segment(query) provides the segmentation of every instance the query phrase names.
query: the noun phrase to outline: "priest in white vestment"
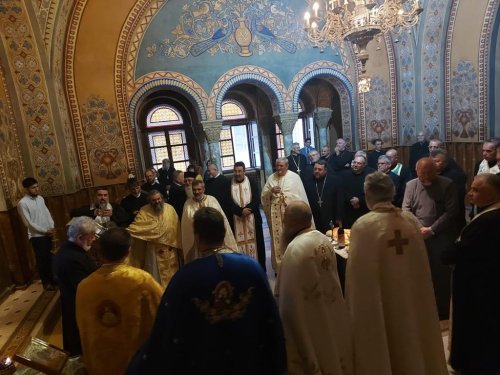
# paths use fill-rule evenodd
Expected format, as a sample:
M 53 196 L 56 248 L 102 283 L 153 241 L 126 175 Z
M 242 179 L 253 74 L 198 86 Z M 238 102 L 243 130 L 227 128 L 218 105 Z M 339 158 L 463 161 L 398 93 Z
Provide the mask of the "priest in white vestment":
M 271 259 L 273 269 L 278 272 L 283 250 L 281 246 L 281 236 L 283 228 L 283 217 L 286 205 L 293 201 L 302 201 L 309 205 L 306 193 L 301 179 L 297 174 L 288 170 L 288 158 L 278 158 L 276 161 L 276 172 L 269 177 L 262 191 L 261 198 L 262 204 L 266 215 L 271 237 Z M 314 223 L 312 225 L 314 229 Z
M 393 183 L 387 175 L 381 172 L 375 172 L 366 177 L 364 188 L 367 205 L 372 211 L 358 219 L 351 229 L 349 253 L 346 276 L 346 300 L 351 316 L 354 340 L 355 360 L 355 371 L 356 375 L 389 374 L 421 375 L 425 374 L 440 375 L 448 374 L 426 248 L 415 217 L 410 212 L 405 212 L 391 204 L 395 193 Z
M 192 187 L 193 197 L 186 200 L 184 207 L 181 222 L 182 244 L 184 259 L 184 263 L 187 263 L 199 258 L 200 255 L 195 245 L 193 231 L 193 218 L 196 211 L 203 207 L 212 207 L 218 210 L 224 218 L 225 222 L 226 231 L 224 243 L 225 247 L 235 252 L 238 252 L 238 248 L 231 228 L 223 211 L 216 198 L 205 194 L 205 186 L 203 181 L 195 179 L 192 183 Z
M 280 314 L 284 330 L 287 353 L 288 373 L 296 375 L 325 374 L 347 375 L 354 374 L 353 365 L 353 342 L 349 314 L 344 301 L 337 271 L 336 260 L 329 238 L 310 226 L 312 215 L 310 208 L 305 202 L 295 201 L 287 205 L 284 218 L 283 245 L 286 249 L 282 261 L 276 287 Z

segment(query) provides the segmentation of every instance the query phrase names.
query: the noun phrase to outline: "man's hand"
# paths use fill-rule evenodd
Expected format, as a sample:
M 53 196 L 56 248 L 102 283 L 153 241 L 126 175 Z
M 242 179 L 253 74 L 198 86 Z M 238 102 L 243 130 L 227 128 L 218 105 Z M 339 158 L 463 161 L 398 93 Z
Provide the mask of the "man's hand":
M 111 217 L 112 215 L 112 209 L 107 209 L 103 210 L 101 215 L 99 216 L 107 217 Z
M 51 236 L 53 236 L 55 233 L 55 228 L 52 228 L 46 231 L 46 235 Z
M 271 190 L 272 192 L 273 193 L 279 193 L 281 192 L 281 188 L 278 186 L 274 186 L 274 188 L 273 186 Z
M 253 213 L 253 211 L 249 208 L 243 208 L 242 213 L 243 216 L 247 216 Z
M 420 230 L 421 234 L 422 234 L 424 239 L 427 239 L 431 237 L 434 233 L 431 228 L 432 227 L 421 227 Z

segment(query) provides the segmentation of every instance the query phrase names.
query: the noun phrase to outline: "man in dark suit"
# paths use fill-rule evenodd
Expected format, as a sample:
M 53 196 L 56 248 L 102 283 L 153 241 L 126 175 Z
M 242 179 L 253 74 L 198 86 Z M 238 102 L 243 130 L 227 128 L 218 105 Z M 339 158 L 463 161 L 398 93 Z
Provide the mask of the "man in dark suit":
M 339 138 L 336 142 L 336 146 L 333 153 L 329 158 L 329 165 L 332 172 L 337 172 L 341 171 L 350 170 L 351 166 L 351 162 L 353 161 L 354 155 L 353 153 L 346 149 L 347 143 L 343 138 Z
M 426 140 L 425 133 L 421 130 L 417 135 L 417 142 L 411 145 L 410 152 L 409 163 L 409 167 L 412 178 L 417 178 L 416 171 L 416 162 L 421 158 L 429 155 L 429 141 Z
M 129 190 L 129 194 L 121 200 L 120 204 L 127 214 L 128 218 L 127 225 L 133 222 L 134 219 L 137 214 L 142 206 L 148 204 L 148 199 L 146 193 L 142 192 L 140 183 L 135 179 L 131 179 L 127 182 L 127 186 Z
M 150 168 L 146 170 L 145 174 L 145 178 L 146 182 L 141 186 L 141 189 L 146 192 L 150 192 L 151 190 L 155 190 L 159 191 L 164 195 L 166 195 L 166 192 L 162 186 L 159 182 L 157 178 L 157 174 L 155 169 L 151 168 Z
M 105 227 L 120 226 L 122 227 L 127 225 L 129 218 L 125 210 L 118 204 L 109 202 L 109 193 L 107 187 L 98 187 L 96 190 L 96 199 L 91 205 L 83 206 L 79 208 L 72 209 L 70 215 L 72 218 L 82 216 L 86 216 L 94 219 L 99 224 Z
M 162 160 L 162 167 L 158 169 L 158 180 L 161 186 L 162 190 L 158 191 L 167 193 L 170 187 L 173 182 L 173 174 L 175 170 L 175 168 L 171 164 L 169 159 L 167 158 Z
M 54 257 L 54 271 L 57 278 L 60 292 L 62 315 L 63 348 L 73 356 L 80 355 L 82 352 L 78 327 L 76 321 L 75 305 L 77 288 L 79 283 L 97 269 L 97 265 L 88 253 L 96 237 L 96 226 L 95 221 L 87 217 L 75 217 L 69 224 L 67 233 L 68 237 L 68 241 L 64 242 Z
M 184 204 L 187 198 L 186 191 L 186 187 L 184 183 L 184 179 L 185 173 L 181 171 L 176 170 L 173 174 L 173 181 L 170 188 L 168 199 L 168 203 L 173 206 L 179 218 L 179 222 L 182 218 Z M 194 172 L 190 172 L 192 173 L 193 180 L 196 176 Z

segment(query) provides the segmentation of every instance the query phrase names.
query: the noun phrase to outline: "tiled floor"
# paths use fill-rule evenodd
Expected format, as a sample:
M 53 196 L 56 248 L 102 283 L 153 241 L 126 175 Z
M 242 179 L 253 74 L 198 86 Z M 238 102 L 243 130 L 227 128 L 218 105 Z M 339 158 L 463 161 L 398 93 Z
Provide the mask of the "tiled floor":
M 32 283 L 26 290 L 17 290 L 6 299 L 0 306 L 0 352 L 7 341 L 30 310 L 43 292 L 43 288 L 40 281 Z

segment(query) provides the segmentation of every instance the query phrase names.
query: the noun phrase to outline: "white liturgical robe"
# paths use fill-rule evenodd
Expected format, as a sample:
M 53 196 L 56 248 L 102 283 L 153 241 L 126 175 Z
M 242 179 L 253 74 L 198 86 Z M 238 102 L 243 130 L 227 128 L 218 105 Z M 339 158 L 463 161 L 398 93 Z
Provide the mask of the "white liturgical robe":
M 346 302 L 351 314 L 355 352 L 355 375 L 392 374 L 419 375 L 426 374 L 441 375 L 448 374 L 429 266 L 426 248 L 415 217 L 410 212 L 404 212 L 388 203 L 379 203 L 374 206 L 372 211 L 358 219 L 351 229 L 349 253 L 346 275 Z
M 283 257 L 277 283 L 279 309 L 282 320 L 287 351 L 288 373 L 296 375 L 325 374 L 335 374 L 342 375 L 353 374 L 353 343 L 348 311 L 343 298 L 337 271 L 336 259 L 328 237 L 315 230 L 305 230 L 293 239 L 287 247 Z
M 226 231 L 224 242 L 224 247 L 238 253 L 238 248 L 232 231 L 228 221 L 217 199 L 209 195 L 205 195 L 201 201 L 197 201 L 193 198 L 189 198 L 184 205 L 181 223 L 182 241 L 182 246 L 185 264 L 200 257 L 194 243 L 193 217 L 197 210 L 203 207 L 211 207 L 217 209 L 222 215 L 224 219 Z
M 282 257 L 281 240 L 281 235 L 283 227 L 283 217 L 286 206 L 289 202 L 300 200 L 309 205 L 306 193 L 301 178 L 295 173 L 288 170 L 284 176 L 280 176 L 274 172 L 268 179 L 263 189 L 261 196 L 262 203 L 266 216 L 271 237 L 271 259 L 273 269 L 278 272 Z M 281 193 L 274 193 L 270 190 L 277 185 L 281 188 Z M 312 226 L 314 229 L 314 223 L 312 220 Z

